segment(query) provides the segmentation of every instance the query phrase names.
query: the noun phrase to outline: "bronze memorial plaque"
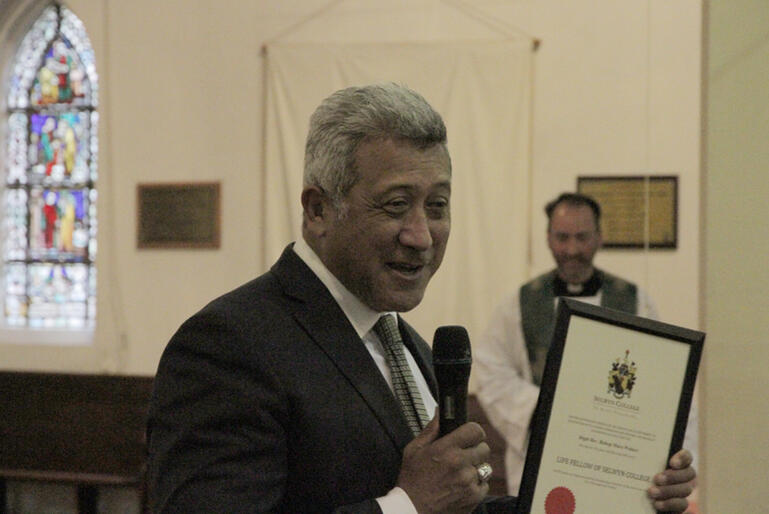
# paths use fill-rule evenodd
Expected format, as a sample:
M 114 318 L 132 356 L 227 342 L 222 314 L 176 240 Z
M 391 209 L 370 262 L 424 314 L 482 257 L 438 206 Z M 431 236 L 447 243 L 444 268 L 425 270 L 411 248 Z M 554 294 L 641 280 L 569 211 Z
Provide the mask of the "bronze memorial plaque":
M 677 248 L 677 176 L 582 176 L 577 179 L 577 192 L 593 197 L 601 205 L 602 213 L 601 227 L 603 238 L 603 246 L 609 248 Z
M 210 183 L 139 184 L 137 188 L 138 219 L 137 236 L 137 248 L 218 248 L 220 244 L 220 184 Z

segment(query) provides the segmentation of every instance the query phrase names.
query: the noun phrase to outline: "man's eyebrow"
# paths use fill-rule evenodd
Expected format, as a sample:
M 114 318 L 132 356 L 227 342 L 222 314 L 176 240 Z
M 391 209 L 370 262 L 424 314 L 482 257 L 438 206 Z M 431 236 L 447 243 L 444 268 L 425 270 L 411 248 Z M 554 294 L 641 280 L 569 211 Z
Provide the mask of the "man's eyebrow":
M 445 180 L 447 181 L 442 181 L 434 184 L 428 189 L 435 190 L 447 190 L 451 193 L 451 181 L 449 180 Z
M 390 192 L 400 190 L 404 190 L 411 191 L 419 189 L 418 185 L 410 183 L 397 183 L 389 186 L 380 193 L 382 194 L 386 194 Z M 443 189 L 447 190 L 451 193 L 451 181 L 450 180 L 444 181 L 429 186 L 428 190 Z

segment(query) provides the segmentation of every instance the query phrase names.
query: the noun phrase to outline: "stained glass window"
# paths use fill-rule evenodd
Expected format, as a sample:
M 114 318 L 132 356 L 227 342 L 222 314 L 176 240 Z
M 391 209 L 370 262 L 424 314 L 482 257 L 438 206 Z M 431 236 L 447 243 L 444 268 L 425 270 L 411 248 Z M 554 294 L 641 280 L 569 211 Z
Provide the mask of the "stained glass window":
M 23 39 L 14 59 L 8 97 L 6 157 L 3 196 L 3 276 L 5 325 L 11 327 L 75 329 L 92 328 L 95 320 L 96 276 L 96 236 L 98 89 L 93 50 L 83 24 L 70 10 L 58 3 L 46 8 Z

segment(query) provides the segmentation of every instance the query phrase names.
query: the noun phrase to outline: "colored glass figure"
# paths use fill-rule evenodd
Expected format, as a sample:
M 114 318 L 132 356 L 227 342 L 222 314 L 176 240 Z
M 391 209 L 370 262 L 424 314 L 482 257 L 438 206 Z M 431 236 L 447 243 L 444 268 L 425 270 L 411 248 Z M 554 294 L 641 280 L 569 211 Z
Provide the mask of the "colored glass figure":
M 86 183 L 89 179 L 89 167 L 90 147 L 86 144 L 90 131 L 91 116 L 86 112 L 76 113 L 67 112 L 60 114 L 31 114 L 29 123 L 28 166 L 32 172 L 28 180 L 33 183 L 56 183 L 71 184 Z
M 31 200 L 28 204 L 30 225 L 29 252 L 33 258 L 61 261 L 82 261 L 88 257 L 89 239 L 88 230 L 89 214 L 96 210 L 88 204 L 88 190 L 62 189 L 58 190 L 33 188 L 30 192 Z
M 96 183 L 98 163 L 98 83 L 92 47 L 82 22 L 65 6 L 55 3 L 45 9 L 22 40 L 15 57 L 8 89 L 7 144 L 3 201 L 4 310 L 6 325 L 35 328 L 87 328 L 93 326 L 96 312 Z

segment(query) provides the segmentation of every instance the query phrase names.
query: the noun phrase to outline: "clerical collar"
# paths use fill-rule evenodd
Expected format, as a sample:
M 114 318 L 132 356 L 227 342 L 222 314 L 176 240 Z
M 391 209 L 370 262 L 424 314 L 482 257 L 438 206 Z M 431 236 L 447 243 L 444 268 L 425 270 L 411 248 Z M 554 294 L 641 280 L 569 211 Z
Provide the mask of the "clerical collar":
M 601 274 L 595 271 L 587 281 L 580 284 L 569 284 L 556 275 L 554 283 L 554 290 L 555 296 L 568 296 L 572 297 L 589 296 L 593 296 L 597 295 L 602 285 L 602 279 Z

